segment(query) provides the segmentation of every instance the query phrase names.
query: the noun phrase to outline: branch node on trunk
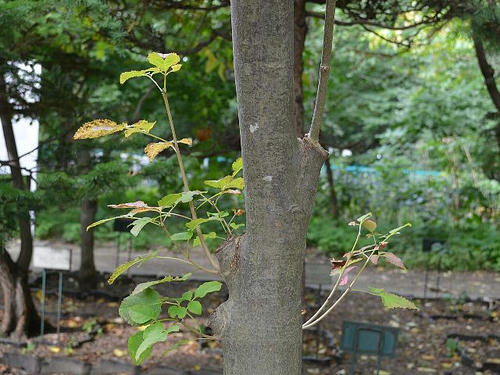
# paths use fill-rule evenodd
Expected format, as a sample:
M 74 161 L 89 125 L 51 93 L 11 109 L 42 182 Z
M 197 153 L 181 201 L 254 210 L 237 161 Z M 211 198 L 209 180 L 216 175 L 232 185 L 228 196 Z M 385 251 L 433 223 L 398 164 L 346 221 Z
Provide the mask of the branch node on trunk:
M 216 256 L 219 262 L 221 269 L 221 273 L 227 282 L 227 278 L 236 273 L 239 267 L 240 258 L 239 249 L 239 244 L 242 236 L 232 236 L 223 242 L 216 252 Z
M 225 328 L 229 325 L 231 307 L 232 301 L 228 300 L 217 307 L 215 311 L 211 314 L 208 321 L 208 325 L 212 330 L 214 334 L 220 338 L 224 337 Z

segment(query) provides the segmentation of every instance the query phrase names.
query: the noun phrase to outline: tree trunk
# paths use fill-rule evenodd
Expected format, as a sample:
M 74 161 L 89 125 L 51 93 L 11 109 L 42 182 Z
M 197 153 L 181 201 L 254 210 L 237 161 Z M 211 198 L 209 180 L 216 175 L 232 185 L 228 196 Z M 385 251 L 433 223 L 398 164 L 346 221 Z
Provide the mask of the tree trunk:
M 4 335 L 11 335 L 17 339 L 25 335 L 30 336 L 36 333 L 39 327 L 40 319 L 35 308 L 27 281 L 27 277 L 25 273 L 20 270 L 12 260 L 6 250 L 3 247 L 0 251 L 0 283 L 3 295 L 4 312 L 2 321 L 0 327 L 0 333 Z
M 81 260 L 79 273 L 80 285 L 81 290 L 95 289 L 97 286 L 97 276 L 94 259 L 94 231 L 87 231 L 87 227 L 95 221 L 97 209 L 97 200 L 84 197 L 80 206 L 80 219 L 81 243 L 80 247 L 81 251 Z M 91 155 L 89 149 L 81 149 L 78 153 L 78 165 L 81 173 L 85 173 L 90 170 L 91 162 Z
M 495 133 L 498 146 L 500 150 L 500 122 L 498 118 L 500 115 L 500 93 L 496 84 L 495 77 L 495 72 L 492 66 L 488 63 L 485 51 L 482 43 L 479 37 L 476 34 L 473 39 L 476 55 L 480 69 L 484 79 L 487 90 L 494 105 L 497 111 L 498 116 L 497 117 L 497 125 L 495 129 Z
M 0 120 L 2 124 L 2 128 L 8 156 L 13 185 L 16 189 L 23 190 L 29 189 L 24 182 L 23 178 L 14 134 L 12 124 L 12 113 L 11 106 L 9 102 L 7 88 L 2 70 L 0 73 Z M 33 248 L 33 240 L 31 230 L 31 224 L 29 211 L 24 212 L 19 212 L 19 224 L 21 244 L 21 249 L 17 264 L 23 272 L 28 272 L 29 266 L 31 259 Z
M 332 217 L 337 218 L 339 217 L 337 199 L 332 171 L 331 164 L 329 160 L 330 159 L 326 159 L 325 163 L 327 175 L 327 179 L 329 188 L 330 202 L 330 210 Z
M 79 274 L 80 283 L 80 287 L 82 290 L 95 289 L 97 286 L 97 277 L 94 259 L 94 230 L 87 231 L 86 228 L 95 221 L 97 209 L 97 200 L 92 199 L 90 200 L 83 200 L 81 204 L 80 225 L 81 223 L 81 262 Z
M 246 194 L 246 234 L 229 240 L 216 252 L 229 290 L 229 299 L 218 308 L 212 319 L 211 326 L 221 338 L 224 352 L 224 375 L 297 375 L 301 373 L 302 355 L 302 324 L 301 309 L 303 265 L 306 233 L 316 190 L 320 167 L 328 154 L 317 142 L 297 138 L 294 104 L 294 40 L 293 3 L 279 0 L 246 1 L 232 0 L 231 7 L 235 71 Z

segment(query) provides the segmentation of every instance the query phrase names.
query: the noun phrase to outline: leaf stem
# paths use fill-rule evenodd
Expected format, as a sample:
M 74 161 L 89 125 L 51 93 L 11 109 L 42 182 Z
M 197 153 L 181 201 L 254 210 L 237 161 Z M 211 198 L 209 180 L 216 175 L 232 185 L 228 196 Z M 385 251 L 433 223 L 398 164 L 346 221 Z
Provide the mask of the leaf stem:
M 190 191 L 189 185 L 185 171 L 181 153 L 178 145 L 176 133 L 170 108 L 167 94 L 167 90 L 161 90 L 164 103 L 171 131 L 174 148 L 176 154 L 179 167 L 184 187 L 184 191 L 186 192 Z M 212 266 L 216 271 L 217 274 L 220 269 L 217 263 L 210 252 L 206 243 L 203 235 L 200 228 L 197 226 L 196 231 L 200 240 L 200 244 L 201 244 L 207 258 Z M 197 219 L 197 214 L 194 205 L 190 200 L 189 205 L 192 219 L 195 220 Z

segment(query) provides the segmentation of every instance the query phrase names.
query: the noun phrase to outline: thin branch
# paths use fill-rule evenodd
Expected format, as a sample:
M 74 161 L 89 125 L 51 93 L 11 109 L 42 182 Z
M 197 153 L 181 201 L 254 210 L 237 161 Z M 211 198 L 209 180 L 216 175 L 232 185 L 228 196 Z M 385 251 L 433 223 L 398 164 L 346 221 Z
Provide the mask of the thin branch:
M 433 19 L 426 19 L 419 22 L 401 26 L 396 26 L 384 24 L 364 19 L 357 18 L 353 21 L 349 22 L 345 21 L 335 20 L 335 25 L 344 26 L 348 26 L 367 25 L 386 29 L 395 30 L 405 30 L 417 27 L 421 25 L 426 25 L 431 24 L 437 21 Z M 323 19 L 326 17 L 323 13 L 311 11 L 307 11 L 305 16 L 310 17 Z
M 323 113 L 326 99 L 327 89 L 327 83 L 330 70 L 333 36 L 335 21 L 335 12 L 336 0 L 327 0 L 326 7 L 323 45 L 322 56 L 319 71 L 319 79 L 314 110 L 310 129 L 308 137 L 314 141 L 318 141 Z
M 183 183 L 185 192 L 190 190 L 182 159 L 182 158 L 178 144 L 175 128 L 169 104 L 168 98 L 167 91 L 160 89 L 164 103 L 167 114 L 168 119 L 171 130 L 174 149 L 176 154 Z M 215 270 L 219 271 L 219 267 L 209 250 L 204 238 L 204 236 L 199 227 L 197 225 L 196 230 L 200 243 L 204 251 L 206 256 Z M 192 200 L 191 202 L 190 200 L 189 205 L 192 219 L 195 220 L 197 219 L 197 214 Z

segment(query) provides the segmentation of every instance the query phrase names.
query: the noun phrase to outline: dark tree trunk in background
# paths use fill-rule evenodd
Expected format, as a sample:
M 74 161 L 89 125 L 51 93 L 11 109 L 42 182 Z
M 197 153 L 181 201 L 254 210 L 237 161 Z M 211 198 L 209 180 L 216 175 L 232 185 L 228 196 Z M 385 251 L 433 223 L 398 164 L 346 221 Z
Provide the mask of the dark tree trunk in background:
M 330 161 L 329 159 L 330 158 L 326 159 L 325 164 L 327 174 L 327 178 L 329 190 L 330 202 L 330 210 L 332 217 L 337 218 L 339 217 L 338 207 L 334 181 L 333 174 Z
M 495 77 L 495 72 L 492 66 L 488 63 L 486 55 L 483 44 L 480 39 L 476 34 L 473 39 L 476 55 L 481 72 L 484 78 L 485 84 L 491 99 L 497 111 L 497 124 L 495 130 L 497 143 L 500 150 L 500 120 L 498 117 L 500 117 L 500 93 L 496 84 Z
M 211 322 L 212 329 L 221 337 L 224 353 L 224 375 L 300 375 L 302 362 L 302 323 L 301 310 L 303 265 L 306 234 L 318 181 L 319 171 L 327 155 L 318 143 L 305 138 L 298 140 L 295 117 L 294 62 L 294 6 L 292 2 L 277 0 L 262 0 L 258 1 L 232 0 L 231 5 L 235 72 L 246 194 L 246 234 L 229 240 L 216 252 L 229 290 L 229 299 L 216 310 Z
M 79 273 L 80 283 L 80 287 L 82 290 L 95 289 L 97 286 L 97 275 L 94 260 L 94 230 L 87 231 L 86 228 L 95 221 L 98 204 L 97 206 L 97 200 L 91 199 L 93 200 L 83 200 L 81 204 L 80 222 L 81 226 L 81 264 Z
M 28 186 L 23 179 L 15 138 L 12 125 L 12 110 L 9 102 L 7 89 L 3 72 L 1 69 L 0 76 L 0 119 L 4 136 L 13 184 L 16 189 L 23 190 L 27 190 Z M 31 230 L 31 225 L 29 211 L 19 213 L 19 224 L 21 244 L 21 249 L 17 264 L 22 271 L 27 272 L 30 264 L 33 248 L 33 240 Z
M 9 254 L 4 248 L 0 248 L 0 285 L 2 289 L 4 312 L 2 321 L 0 327 L 0 333 L 4 335 L 11 335 L 17 338 L 24 336 L 31 336 L 35 334 L 39 328 L 40 324 L 40 319 L 34 305 L 33 301 L 27 281 L 27 274 L 20 269 L 12 260 Z
M 305 46 L 305 41 L 307 32 L 306 13 L 306 0 L 295 0 L 294 3 L 294 83 L 295 105 L 295 118 L 297 137 L 304 137 L 304 113 L 303 90 L 303 82 L 302 78 L 303 72 L 303 54 Z
M 97 200 L 84 197 L 81 202 L 80 209 L 81 243 L 80 247 L 81 251 L 81 261 L 79 274 L 81 290 L 95 289 L 97 286 L 97 276 L 94 259 L 94 230 L 88 231 L 85 229 L 95 221 L 97 210 Z M 83 149 L 78 151 L 78 163 L 81 173 L 85 173 L 89 171 L 91 164 L 91 155 L 89 149 Z
M 19 337 L 33 333 L 39 323 L 39 318 L 35 308 L 27 282 L 28 272 L 33 250 L 33 242 L 29 211 L 19 213 L 19 224 L 21 244 L 20 255 L 15 263 L 4 248 L 0 246 L 0 282 L 4 298 L 3 302 L 4 308 L 4 313 L 0 328 L 1 334 Z M 0 68 L 0 119 L 4 136 L 13 184 L 16 189 L 27 190 L 28 186 L 23 180 L 15 138 L 12 126 L 12 111 L 4 75 L 4 70 Z

